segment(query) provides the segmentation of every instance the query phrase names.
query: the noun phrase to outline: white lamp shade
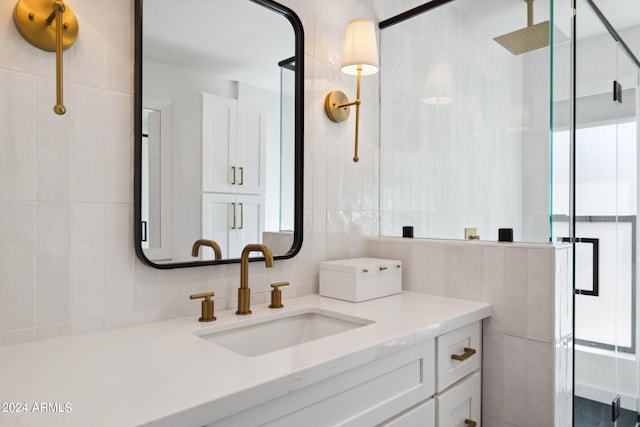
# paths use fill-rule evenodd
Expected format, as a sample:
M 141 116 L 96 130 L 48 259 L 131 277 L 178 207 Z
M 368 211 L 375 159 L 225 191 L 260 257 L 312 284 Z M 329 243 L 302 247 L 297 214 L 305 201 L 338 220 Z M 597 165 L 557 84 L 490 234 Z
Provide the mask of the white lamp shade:
M 357 75 L 357 70 L 358 66 L 362 66 L 361 74 L 366 75 L 375 74 L 379 68 L 378 50 L 375 29 L 373 22 L 362 19 L 350 21 L 347 27 L 341 65 L 341 71 L 346 74 L 353 75 Z

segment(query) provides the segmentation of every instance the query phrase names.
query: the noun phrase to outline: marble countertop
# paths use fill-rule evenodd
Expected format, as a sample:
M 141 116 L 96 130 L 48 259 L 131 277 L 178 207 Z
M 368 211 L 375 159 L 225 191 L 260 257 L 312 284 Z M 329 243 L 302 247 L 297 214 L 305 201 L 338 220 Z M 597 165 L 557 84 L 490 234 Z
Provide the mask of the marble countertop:
M 489 304 L 409 292 L 359 303 L 353 303 L 312 295 L 283 301 L 285 308 L 277 310 L 269 309 L 267 304 L 252 306 L 253 315 L 236 316 L 233 310 L 216 313 L 217 321 L 209 323 L 198 322 L 195 316 L 67 336 L 0 348 L 0 426 L 124 426 L 139 425 L 168 426 L 200 426 L 296 390 L 374 359 L 489 316 L 491 311 Z M 372 324 L 259 356 L 244 356 L 200 338 L 194 332 L 215 326 L 264 318 L 309 307 L 326 310 L 376 321 Z

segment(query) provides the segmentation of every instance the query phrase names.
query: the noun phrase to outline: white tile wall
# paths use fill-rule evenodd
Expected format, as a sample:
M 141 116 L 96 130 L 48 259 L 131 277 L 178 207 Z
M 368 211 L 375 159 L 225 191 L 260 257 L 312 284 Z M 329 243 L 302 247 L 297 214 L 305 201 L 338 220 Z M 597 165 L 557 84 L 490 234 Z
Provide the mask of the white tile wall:
M 512 227 L 517 241 L 522 239 L 522 165 L 528 159 L 521 155 L 522 133 L 513 130 L 523 120 L 512 113 L 523 109 L 523 61 L 521 56 L 515 57 L 492 40 L 491 29 L 457 6 L 447 5 L 383 31 L 381 39 L 382 62 L 381 71 L 381 236 L 400 236 L 403 225 L 413 225 L 415 237 L 448 238 L 461 238 L 465 227 L 477 227 L 482 238 L 497 240 L 497 228 Z M 423 97 L 437 95 L 443 86 L 454 101 L 447 105 L 428 105 L 423 102 Z M 538 182 L 547 183 L 547 175 L 537 174 Z
M 391 238 L 372 238 L 367 241 L 368 256 L 401 260 L 403 264 L 403 289 L 432 294 L 486 301 L 492 305 L 492 316 L 483 322 L 483 421 L 485 426 L 512 426 L 529 427 L 570 425 L 572 384 L 571 335 L 571 314 L 570 246 L 564 245 L 506 243 L 481 241 L 434 240 Z
M 200 302 L 187 300 L 189 294 L 214 289 L 217 310 L 234 306 L 239 279 L 239 266 L 219 266 L 163 271 L 151 269 L 136 259 L 133 249 L 133 113 L 134 17 L 132 0 L 93 0 L 89 2 L 69 0 L 82 28 L 77 43 L 64 53 L 66 115 L 61 117 L 51 112 L 55 100 L 54 55 L 34 48 L 19 35 L 11 18 L 15 2 L 0 3 L 0 94 L 0 243 L 0 345 L 196 313 Z M 355 96 L 355 78 L 340 73 L 338 67 L 346 23 L 353 18 L 375 19 L 370 0 L 330 0 L 326 1 L 280 0 L 300 16 L 305 30 L 305 159 L 304 244 L 301 253 L 293 260 L 277 261 L 273 270 L 252 264 L 250 269 L 253 303 L 264 301 L 269 282 L 288 280 L 292 286 L 283 290 L 285 298 L 317 292 L 317 264 L 323 260 L 362 255 L 365 249 L 362 236 L 377 235 L 378 225 L 378 75 L 363 78 L 362 94 L 360 163 L 352 163 L 354 120 L 335 125 L 324 115 L 323 104 L 327 90 L 339 89 Z

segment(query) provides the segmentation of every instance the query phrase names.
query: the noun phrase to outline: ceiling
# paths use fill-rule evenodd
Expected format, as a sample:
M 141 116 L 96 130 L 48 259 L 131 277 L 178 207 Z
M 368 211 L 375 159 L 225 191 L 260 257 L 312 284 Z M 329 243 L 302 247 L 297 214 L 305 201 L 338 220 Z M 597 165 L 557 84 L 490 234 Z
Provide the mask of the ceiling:
M 143 19 L 143 54 L 146 59 L 153 59 L 176 67 L 187 68 L 214 76 L 219 79 L 241 82 L 279 92 L 280 72 L 277 62 L 295 55 L 295 38 L 293 27 L 285 17 L 251 1 L 225 0 L 155 0 L 144 2 Z
M 177 4 L 174 0 L 155 0 L 144 3 L 144 57 L 179 67 L 185 67 L 226 80 L 239 81 L 275 91 L 279 90 L 279 69 L 276 62 L 293 56 L 295 39 L 291 24 L 284 17 L 250 1 L 226 0 L 183 0 Z M 524 0 L 456 0 L 445 7 L 452 6 L 482 22 L 483 27 L 487 29 L 488 37 L 493 37 L 525 27 L 527 23 L 527 8 Z M 640 24 L 640 0 L 594 0 L 598 6 L 613 25 L 619 29 Z M 578 0 L 578 38 L 585 38 L 605 33 L 605 29 L 583 0 Z M 426 2 L 422 0 L 411 0 L 402 2 L 403 10 L 392 10 L 401 6 L 397 3 L 390 3 L 386 0 L 365 0 L 378 11 L 384 10 L 387 15 L 378 17 L 384 19 Z M 554 25 L 567 36 L 571 31 L 570 9 L 566 14 L 560 12 L 562 2 L 569 8 L 569 0 L 555 0 L 557 11 Z M 549 0 L 534 0 L 534 23 L 549 20 Z M 639 40 L 630 42 L 631 47 L 640 45 Z

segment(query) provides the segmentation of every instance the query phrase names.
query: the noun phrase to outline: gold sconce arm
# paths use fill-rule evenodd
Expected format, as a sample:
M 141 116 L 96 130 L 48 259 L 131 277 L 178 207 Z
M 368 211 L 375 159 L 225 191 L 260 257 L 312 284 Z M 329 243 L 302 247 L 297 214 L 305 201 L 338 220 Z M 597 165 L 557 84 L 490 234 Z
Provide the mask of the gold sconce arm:
M 359 159 L 358 154 L 359 130 L 359 121 L 361 98 L 360 100 L 361 82 L 361 76 L 362 66 L 358 66 L 357 77 L 357 82 L 356 99 L 351 103 L 342 91 L 333 91 L 328 93 L 325 99 L 325 111 L 330 120 L 336 123 L 344 122 L 348 119 L 350 112 L 350 107 L 355 105 L 356 109 L 355 138 L 355 145 L 353 161 L 358 163 Z
M 19 32 L 29 43 L 45 51 L 56 51 L 56 104 L 53 109 L 55 113 L 61 115 L 66 112 L 63 102 L 63 64 L 62 51 L 72 45 L 77 39 L 79 31 L 79 26 L 75 15 L 71 9 L 60 0 L 19 0 L 14 11 L 14 21 Z

